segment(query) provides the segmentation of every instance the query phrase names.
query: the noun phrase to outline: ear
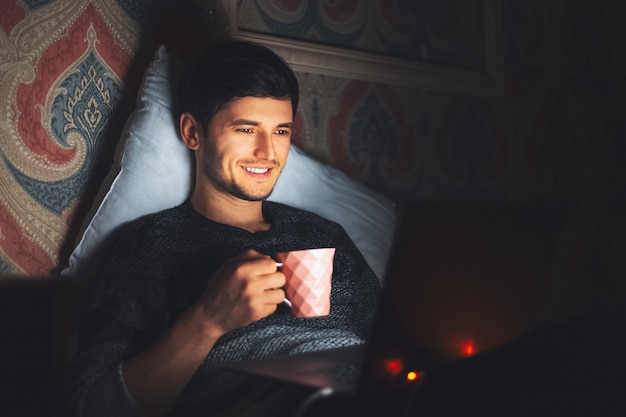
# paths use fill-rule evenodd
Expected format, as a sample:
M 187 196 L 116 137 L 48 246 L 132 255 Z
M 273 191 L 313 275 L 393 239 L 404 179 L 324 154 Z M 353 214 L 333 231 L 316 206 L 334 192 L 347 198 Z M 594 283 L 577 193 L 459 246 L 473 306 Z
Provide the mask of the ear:
M 202 136 L 202 127 L 200 123 L 196 120 L 194 116 L 187 112 L 181 114 L 179 122 L 180 135 L 182 140 L 188 148 L 195 151 L 199 148 L 199 144 Z

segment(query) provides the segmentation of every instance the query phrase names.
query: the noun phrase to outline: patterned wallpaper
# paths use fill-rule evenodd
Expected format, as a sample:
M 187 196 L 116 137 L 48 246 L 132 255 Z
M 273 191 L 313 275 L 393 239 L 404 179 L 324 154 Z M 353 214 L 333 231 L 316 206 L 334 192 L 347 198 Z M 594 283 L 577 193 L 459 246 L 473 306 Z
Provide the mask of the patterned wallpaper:
M 457 93 L 380 84 L 301 72 L 302 98 L 294 142 L 315 156 L 335 166 L 398 202 L 420 199 L 477 200 L 559 200 L 582 199 L 602 203 L 603 219 L 590 222 L 588 228 L 604 239 L 600 257 L 608 264 L 609 276 L 623 276 L 626 270 L 622 255 L 626 246 L 625 191 L 626 121 L 622 116 L 626 108 L 623 16 L 619 2 L 559 1 L 530 0 L 522 2 L 502 2 L 503 95 Z M 155 45 L 143 41 L 145 28 L 154 21 L 168 1 L 130 0 L 2 0 L 0 20 L 0 274 L 44 275 L 64 265 L 85 211 L 89 209 L 101 170 L 108 168 L 117 136 L 130 109 L 139 78 Z M 331 44 L 464 68 L 482 69 L 483 1 L 424 0 L 372 1 L 238 0 L 242 26 L 254 31 Z M 160 31 L 161 38 L 180 37 L 179 31 Z
M 238 0 L 238 25 L 240 29 L 289 39 L 304 40 L 366 52 L 380 53 L 385 55 L 478 69 L 483 67 L 481 28 L 482 5 L 478 2 L 454 2 L 434 0 L 415 0 L 317 1 L 262 1 Z M 456 43 L 452 48 L 442 45 Z
M 147 62 L 141 53 L 142 29 L 164 6 L 164 1 L 136 0 L 60 0 L 36 1 L 2 0 L 0 7 L 0 274 L 35 275 L 48 275 L 67 259 L 84 215 L 89 208 L 105 171 L 109 169 L 115 144 L 134 101 L 134 96 Z
M 19 2 L 3 1 L 0 16 L 0 99 L 2 106 L 0 113 L 1 154 L 0 165 L 0 216 L 2 220 L 0 232 L 0 273 L 47 274 L 58 262 L 59 250 L 67 234 L 71 218 L 101 152 L 105 134 L 116 121 L 115 114 L 125 106 L 124 79 L 139 41 L 139 27 L 115 1 L 40 1 Z
M 302 145 L 395 200 L 418 199 L 550 199 L 580 198 L 592 193 L 615 200 L 624 197 L 624 172 L 618 160 L 624 153 L 621 122 L 618 116 L 623 108 L 623 66 L 617 45 L 620 34 L 615 11 L 601 3 L 594 7 L 583 1 L 547 4 L 539 0 L 519 3 L 504 2 L 502 9 L 503 50 L 505 74 L 503 95 L 489 96 L 444 93 L 369 83 L 301 73 L 306 105 L 301 108 L 304 127 Z M 452 1 L 424 2 L 410 9 L 407 5 L 421 2 L 368 2 L 338 1 L 328 2 L 239 0 L 241 27 L 253 31 L 360 49 L 376 50 L 395 41 L 395 46 L 445 57 L 451 62 L 463 62 L 470 56 L 480 63 L 480 48 L 475 48 L 483 39 L 474 32 L 480 31 L 482 1 L 465 2 L 463 7 Z M 402 18 L 419 29 L 408 30 L 392 17 Z M 415 33 L 410 41 L 389 28 Z M 431 13 L 417 20 L 413 11 L 418 9 Z M 381 4 L 390 9 L 383 13 Z

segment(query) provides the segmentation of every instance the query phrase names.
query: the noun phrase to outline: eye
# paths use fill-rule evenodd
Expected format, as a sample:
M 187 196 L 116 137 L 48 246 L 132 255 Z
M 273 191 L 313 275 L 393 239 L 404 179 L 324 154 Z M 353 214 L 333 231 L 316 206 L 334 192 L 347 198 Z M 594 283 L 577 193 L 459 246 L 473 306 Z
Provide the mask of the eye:
M 279 135 L 289 135 L 290 133 L 290 131 L 288 130 L 280 129 L 276 131 L 276 134 Z
M 253 130 L 250 128 L 238 128 L 237 131 L 238 132 L 247 134 L 252 133 L 253 133 Z

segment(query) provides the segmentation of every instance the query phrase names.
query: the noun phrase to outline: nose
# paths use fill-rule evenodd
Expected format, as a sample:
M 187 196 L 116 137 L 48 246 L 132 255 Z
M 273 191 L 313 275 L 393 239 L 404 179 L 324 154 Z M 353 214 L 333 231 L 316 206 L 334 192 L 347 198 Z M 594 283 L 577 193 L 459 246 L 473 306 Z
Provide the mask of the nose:
M 271 133 L 265 132 L 258 132 L 256 139 L 256 145 L 254 154 L 256 158 L 262 159 L 273 160 L 276 154 L 275 152 L 273 140 Z

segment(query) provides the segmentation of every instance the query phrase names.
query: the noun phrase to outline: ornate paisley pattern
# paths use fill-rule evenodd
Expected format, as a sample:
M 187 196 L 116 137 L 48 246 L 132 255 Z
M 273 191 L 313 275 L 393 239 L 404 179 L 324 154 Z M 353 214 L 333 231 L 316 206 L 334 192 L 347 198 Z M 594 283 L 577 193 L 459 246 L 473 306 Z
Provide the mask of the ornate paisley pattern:
M 0 271 L 6 274 L 46 275 L 57 266 L 60 248 L 66 238 L 74 210 L 85 190 L 86 182 L 99 156 L 104 138 L 115 111 L 121 111 L 125 101 L 123 79 L 138 44 L 139 27 L 120 7 L 116 1 L 67 0 L 18 2 L 10 0 L 5 2 L 7 11 L 0 18 L 0 102 L 3 109 L 0 113 L 0 225 Z
M 328 45 L 416 60 L 426 60 L 438 63 L 480 69 L 484 69 L 484 57 L 482 51 L 483 39 L 476 2 L 460 2 L 453 0 L 318 0 L 237 0 L 238 11 L 237 16 L 239 29 L 292 39 L 313 41 Z M 468 32 L 475 36 L 468 37 Z

